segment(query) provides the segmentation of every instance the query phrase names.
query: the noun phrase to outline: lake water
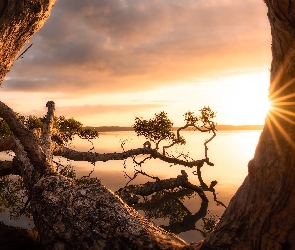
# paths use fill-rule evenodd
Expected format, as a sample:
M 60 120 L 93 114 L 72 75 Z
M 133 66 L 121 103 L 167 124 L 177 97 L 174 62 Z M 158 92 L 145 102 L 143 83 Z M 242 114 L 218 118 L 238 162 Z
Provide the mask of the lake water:
M 203 179 L 208 186 L 212 181 L 217 179 L 218 183 L 215 188 L 218 194 L 218 199 L 227 205 L 231 198 L 243 181 L 247 174 L 247 163 L 253 156 L 261 131 L 251 130 L 246 131 L 218 131 L 216 137 L 208 145 L 209 149 L 208 154 L 210 161 L 214 163 L 214 166 L 203 166 L 202 171 Z M 126 170 L 129 175 L 132 175 L 134 163 L 129 158 L 125 163 L 126 169 L 124 169 L 123 161 L 97 162 L 94 167 L 92 164 L 83 162 L 72 162 L 78 175 L 87 175 L 94 168 L 92 176 L 96 176 L 101 179 L 102 183 L 111 190 L 115 191 L 124 186 L 128 180 L 124 176 L 123 170 Z M 141 147 L 145 139 L 137 137 L 134 132 L 125 131 L 123 132 L 107 132 L 101 133 L 98 139 L 93 142 L 95 151 L 99 153 L 116 152 L 122 152 L 121 144 L 124 142 L 124 150 Z M 157 176 L 161 179 L 175 177 L 181 173 L 181 170 L 185 170 L 189 176 L 189 180 L 194 184 L 199 185 L 197 177 L 192 174 L 193 169 L 182 167 L 184 166 L 171 166 L 158 160 L 151 160 L 142 165 L 142 170 L 151 175 Z M 177 152 L 175 155 L 182 153 L 189 154 L 194 160 L 204 158 L 204 148 L 203 144 L 212 134 L 185 131 L 183 134 L 187 142 L 186 146 L 177 148 L 172 152 Z M 178 234 L 188 242 L 200 240 L 202 237 L 198 231 L 194 230 Z M 212 194 L 206 191 L 206 194 L 210 200 L 209 209 L 211 213 L 219 216 L 223 213 L 224 208 L 215 204 L 212 200 Z M 86 141 L 77 138 L 72 147 L 78 150 L 87 151 L 92 148 L 92 144 Z M 196 213 L 199 209 L 201 200 L 197 197 L 183 202 L 189 208 L 192 213 Z M 7 221 L 7 214 L 2 214 L 0 219 L 4 220 L 8 224 L 28 227 L 33 224 L 26 221 L 17 221 L 19 222 Z M 133 182 L 135 184 L 153 180 L 146 177 L 140 177 Z M 154 221 L 159 225 L 167 224 L 167 221 L 159 219 Z M 202 220 L 196 223 L 196 228 L 201 228 Z

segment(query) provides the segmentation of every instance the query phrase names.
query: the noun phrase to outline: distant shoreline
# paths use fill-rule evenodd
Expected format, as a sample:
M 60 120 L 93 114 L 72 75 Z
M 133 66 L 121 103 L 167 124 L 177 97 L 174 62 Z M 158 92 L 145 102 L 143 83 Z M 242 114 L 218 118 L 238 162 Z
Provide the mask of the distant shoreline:
M 261 130 L 263 129 L 263 125 L 217 125 L 216 128 L 218 131 L 227 130 Z M 133 131 L 133 128 L 131 127 L 112 126 L 107 126 L 93 127 L 89 126 L 86 128 L 92 128 L 99 132 L 110 132 L 129 131 Z M 173 130 L 177 130 L 178 128 L 179 127 L 174 127 Z

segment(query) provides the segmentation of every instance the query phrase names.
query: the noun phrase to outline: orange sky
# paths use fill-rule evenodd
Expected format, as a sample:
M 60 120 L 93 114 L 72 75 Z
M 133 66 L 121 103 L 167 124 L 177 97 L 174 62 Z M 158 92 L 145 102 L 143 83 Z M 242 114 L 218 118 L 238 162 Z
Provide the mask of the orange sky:
M 271 41 L 266 7 L 262 0 L 231 1 L 227 0 L 127 0 L 61 0 L 56 3 L 50 18 L 42 29 L 31 40 L 34 44 L 25 55 L 23 59 L 17 61 L 4 81 L 0 91 L 0 98 L 17 112 L 23 114 L 44 115 L 47 100 L 56 101 L 58 114 L 77 118 L 85 124 L 94 126 L 111 125 L 131 126 L 135 116 L 151 117 L 155 112 L 167 111 L 176 125 L 181 125 L 182 114 L 189 110 L 197 112 L 201 108 L 208 105 L 217 112 L 216 121 L 221 124 L 263 124 L 267 102 L 267 91 L 269 83 L 269 69 L 271 61 L 270 45 Z

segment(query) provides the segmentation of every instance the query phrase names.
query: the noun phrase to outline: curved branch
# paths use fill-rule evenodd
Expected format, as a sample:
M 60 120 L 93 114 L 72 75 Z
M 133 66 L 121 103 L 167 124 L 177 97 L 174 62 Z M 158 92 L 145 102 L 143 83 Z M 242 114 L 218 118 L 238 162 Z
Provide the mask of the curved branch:
M 15 137 L 19 139 L 24 148 L 27 153 L 29 158 L 34 166 L 37 167 L 40 172 L 45 161 L 45 155 L 42 151 L 38 143 L 38 138 L 20 122 L 13 110 L 0 101 L 0 117 L 2 117 L 8 125 L 10 129 L 13 133 Z
M 101 161 L 105 162 L 111 160 L 123 160 L 133 156 L 140 155 L 150 155 L 152 158 L 159 159 L 165 162 L 170 163 L 186 166 L 191 168 L 197 166 L 203 166 L 203 164 L 208 162 L 208 159 L 204 159 L 193 161 L 186 161 L 172 157 L 165 156 L 154 149 L 142 148 L 133 149 L 125 151 L 121 153 L 102 153 L 104 154 L 89 152 L 82 152 L 78 151 L 65 147 L 61 146 L 57 146 L 52 154 L 56 156 L 61 156 L 71 160 L 78 161 L 87 161 L 92 163 L 94 162 Z
M 0 176 L 13 175 L 22 175 L 21 170 L 21 165 L 22 165 L 20 161 L 15 157 L 14 157 L 13 161 L 0 161 Z
M 202 218 L 206 216 L 208 208 L 208 202 L 202 200 L 202 202 L 199 211 L 194 214 L 189 214 L 185 215 L 182 221 L 173 223 L 167 226 L 163 225 L 161 225 L 161 227 L 168 231 L 170 231 L 176 234 L 181 234 L 179 233 L 186 232 L 192 230 L 198 230 L 195 224 Z
M 2 139 L 0 139 L 0 152 L 5 151 L 14 150 L 16 145 L 15 144 L 14 138 L 13 136 L 9 136 L 7 137 L 6 137 Z
M 205 201 L 209 201 L 208 200 L 202 188 L 195 185 L 191 184 L 188 180 L 186 172 L 182 169 L 181 173 L 182 174 L 176 177 L 178 178 L 172 178 L 163 180 L 159 180 L 155 182 L 148 182 L 144 184 L 136 185 L 130 185 L 120 189 L 116 192 L 127 204 L 132 204 L 138 202 L 136 195 L 147 196 L 160 191 L 169 189 L 173 189 L 177 187 L 182 187 L 190 189 L 198 193 L 201 199 Z
M 226 208 L 226 205 L 222 202 L 217 199 L 217 196 L 214 188 L 217 184 L 218 183 L 215 179 L 215 181 L 211 181 L 211 183 L 209 187 L 208 186 L 203 180 L 202 178 L 201 169 L 202 166 L 197 166 L 197 171 L 193 171 L 193 174 L 198 176 L 198 179 L 203 190 L 205 191 L 209 191 L 213 193 L 213 198 L 217 205 L 220 205 Z M 211 162 L 207 163 L 208 164 Z
M 182 140 L 180 135 L 180 131 L 185 129 L 189 127 L 193 127 L 194 129 L 199 131 L 202 132 L 213 132 L 213 137 L 212 135 L 209 139 L 205 141 L 204 145 L 205 149 L 205 158 L 208 158 L 207 153 L 208 149 L 207 144 L 211 141 L 213 140 L 216 135 L 216 132 L 215 123 L 211 122 L 209 122 L 209 126 L 204 127 L 206 126 L 200 127 L 195 124 L 196 123 L 190 122 L 184 126 L 177 129 L 176 133 L 177 139 L 174 140 L 170 145 L 164 146 L 163 147 L 163 155 L 167 154 L 166 153 L 166 149 L 167 149 L 181 142 Z

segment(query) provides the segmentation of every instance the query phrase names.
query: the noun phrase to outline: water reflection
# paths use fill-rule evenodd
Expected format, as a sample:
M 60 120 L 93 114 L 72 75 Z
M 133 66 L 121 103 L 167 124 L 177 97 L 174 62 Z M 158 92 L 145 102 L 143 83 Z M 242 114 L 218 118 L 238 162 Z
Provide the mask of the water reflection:
M 144 198 L 137 204 L 133 205 L 136 209 L 162 227 L 178 234 L 188 242 L 202 239 L 208 225 L 215 222 L 218 217 L 222 215 L 224 208 L 216 205 L 211 194 L 207 194 L 209 199 L 209 203 L 202 201 L 198 195 L 192 195 L 191 191 L 185 190 L 174 191 L 177 193 L 169 192 L 157 194 Z M 202 175 L 205 182 L 209 183 L 217 178 L 218 182 L 216 188 L 219 200 L 227 205 L 247 174 L 247 165 L 249 160 L 253 157 L 256 145 L 261 131 L 219 131 L 217 137 L 210 143 L 209 152 L 211 161 L 214 162 L 215 166 L 204 166 L 202 169 Z M 113 162 L 99 163 L 95 166 L 95 175 L 101 179 L 103 184 L 113 190 L 117 190 L 125 185 L 128 180 L 124 179 L 123 168 L 123 162 Z M 123 140 L 128 139 L 128 143 L 124 144 L 127 149 L 136 147 L 144 142 L 132 132 L 122 132 L 118 133 L 104 133 L 94 144 L 96 152 L 110 152 L 112 146 L 115 146 L 117 152 L 120 152 L 120 144 Z M 192 174 L 192 170 L 186 169 L 182 166 L 174 166 L 155 160 L 151 160 L 142 166 L 142 170 L 159 177 L 161 179 L 165 179 L 174 177 L 180 174 L 181 170 L 185 169 L 191 182 L 197 184 L 198 182 L 197 177 Z M 184 131 L 187 142 L 186 148 L 177 148 L 178 151 L 185 150 L 190 153 L 191 157 L 197 159 L 201 157 L 203 153 L 203 147 L 202 143 L 207 139 L 206 135 Z M 145 176 L 141 176 L 134 180 L 133 184 L 145 183 L 152 180 Z M 132 160 L 127 160 L 126 165 L 128 174 L 133 175 L 133 164 Z M 80 144 L 81 149 L 87 149 L 87 144 Z M 206 215 L 206 221 L 201 220 Z M 82 170 L 82 166 L 78 169 Z
M 183 188 L 163 191 L 142 198 L 135 204 L 130 204 L 136 209 L 162 227 L 179 235 L 188 242 L 200 240 L 210 229 L 217 219 L 225 209 L 213 202 L 213 197 L 210 193 L 206 193 L 209 199 L 209 203 L 200 199 L 200 197 L 190 190 Z M 202 175 L 205 183 L 209 183 L 217 178 L 218 182 L 216 188 L 219 200 L 227 205 L 232 196 L 247 174 L 247 163 L 252 157 L 261 131 L 227 131 L 225 132 L 218 132 L 218 136 L 210 143 L 209 152 L 210 161 L 214 162 L 215 166 L 204 166 L 202 169 Z M 123 171 L 131 175 L 134 173 L 134 164 L 130 158 L 125 163 L 126 169 L 123 168 L 124 161 L 112 161 L 104 163 L 99 162 L 94 165 L 83 162 L 72 162 L 79 176 L 87 175 L 90 171 L 94 169 L 93 177 L 98 177 L 104 185 L 114 191 L 124 187 L 128 180 L 124 176 Z M 94 141 L 94 151 L 101 153 L 106 152 L 122 152 L 121 144 L 123 140 L 128 139 L 124 149 L 134 148 L 142 145 L 143 141 L 132 132 L 121 132 L 115 133 L 101 133 L 99 139 Z M 142 165 L 142 170 L 161 179 L 165 179 L 175 177 L 180 174 L 181 170 L 186 170 L 190 182 L 199 185 L 197 177 L 193 174 L 191 169 L 187 169 L 182 166 L 175 166 L 156 160 L 152 160 Z M 195 159 L 200 159 L 203 155 L 203 142 L 207 139 L 206 135 L 189 132 L 184 132 L 187 142 L 186 147 L 179 147 L 175 150 L 189 152 L 191 157 Z M 78 150 L 87 151 L 93 146 L 85 141 L 77 139 L 74 147 Z M 131 183 L 134 184 L 145 183 L 152 180 L 146 176 L 140 176 Z M 7 224 L 17 225 L 9 220 L 6 214 L 1 214 L 2 219 Z M 21 220 L 18 225 L 25 226 L 32 226 Z M 200 219 L 206 216 L 206 219 Z

